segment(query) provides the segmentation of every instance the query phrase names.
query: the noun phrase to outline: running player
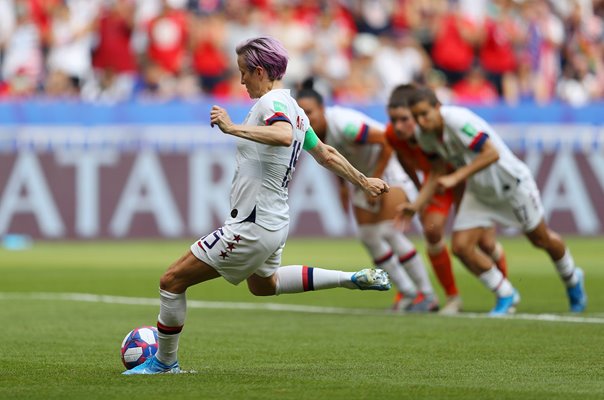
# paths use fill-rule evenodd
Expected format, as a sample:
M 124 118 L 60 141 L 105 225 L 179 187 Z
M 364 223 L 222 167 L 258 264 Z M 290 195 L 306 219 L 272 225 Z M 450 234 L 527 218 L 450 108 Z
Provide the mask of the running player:
M 179 338 L 185 321 L 186 307 L 185 293 L 188 287 L 222 276 L 230 283 L 237 284 L 245 280 L 252 295 L 264 296 L 340 287 L 354 289 L 387 290 L 390 286 L 386 273 L 382 270 L 368 269 L 353 273 L 295 265 L 280 267 L 281 255 L 287 237 L 289 220 L 287 200 L 289 183 L 302 148 L 306 149 L 320 164 L 360 187 L 372 197 L 388 191 L 388 185 L 380 179 L 366 177 L 350 165 L 335 149 L 320 142 L 310 126 L 306 115 L 286 90 L 277 87 L 287 67 L 287 53 L 279 41 L 269 37 L 259 37 L 244 42 L 236 48 L 241 79 L 251 98 L 258 99 L 242 125 L 233 124 L 226 110 L 218 106 L 212 106 L 209 120 L 223 132 L 237 137 L 236 169 L 230 196 L 231 208 L 230 216 L 222 227 L 196 241 L 184 255 L 170 266 L 160 279 L 160 312 L 158 317 L 159 345 L 156 355 L 134 368 L 123 373 L 129 375 L 169 373 L 181 373 L 177 357 Z
M 333 146 L 357 169 L 368 176 L 381 177 L 389 184 L 391 190 L 377 201 L 367 196 L 360 190 L 355 190 L 352 196 L 353 211 L 358 227 L 358 235 L 373 259 L 376 266 L 387 271 L 392 282 L 403 295 L 403 299 L 397 299 L 393 306 L 394 310 L 421 312 L 434 311 L 438 309 L 438 302 L 422 260 L 418 255 L 414 246 L 394 225 L 397 206 L 416 194 L 416 189 L 393 155 L 392 150 L 385 140 L 383 125 L 358 111 L 337 106 L 325 107 L 322 96 L 313 88 L 312 78 L 304 82 L 297 96 L 297 101 L 307 114 L 314 129 L 320 139 Z M 346 183 L 342 182 L 343 204 L 346 208 L 348 200 Z
M 418 88 L 409 99 L 409 105 L 413 115 L 421 130 L 418 139 L 420 147 L 431 156 L 432 170 L 414 203 L 408 203 L 401 208 L 401 215 L 407 220 L 425 205 L 436 192 L 451 189 L 466 180 L 466 186 L 453 226 L 452 248 L 454 253 L 470 271 L 474 273 L 485 286 L 496 294 L 497 302 L 490 315 L 505 315 L 513 311 L 520 298 L 518 292 L 494 265 L 492 261 L 477 245 L 484 232 L 497 222 L 509 226 L 521 228 L 533 245 L 547 252 L 567 290 L 571 312 L 581 312 L 586 308 L 587 298 L 584 288 L 584 275 L 582 270 L 575 265 L 572 255 L 559 235 L 549 228 L 544 219 L 544 211 L 537 186 L 527 166 L 515 156 L 489 124 L 467 108 L 441 105 L 432 90 L 427 88 Z M 452 164 L 455 170 L 447 173 L 444 161 Z
M 436 193 L 423 210 L 419 213 L 423 228 L 428 256 L 436 276 L 447 296 L 446 304 L 441 308 L 440 313 L 445 314 L 455 314 L 461 310 L 462 303 L 452 270 L 452 262 L 444 238 L 444 233 L 446 221 L 454 203 L 458 204 L 463 192 L 463 182 L 455 187 L 440 193 Z M 429 175 L 430 163 L 427 157 L 418 145 L 416 137 L 419 128 L 415 122 L 408 106 L 409 97 L 417 87 L 412 84 L 404 84 L 395 88 L 390 95 L 387 110 L 390 121 L 385 130 L 386 139 L 396 152 L 399 161 L 416 186 L 420 191 L 422 181 Z M 480 248 L 493 259 L 503 275 L 507 277 L 507 267 L 502 245 L 495 240 L 495 229 L 491 227 L 479 241 Z

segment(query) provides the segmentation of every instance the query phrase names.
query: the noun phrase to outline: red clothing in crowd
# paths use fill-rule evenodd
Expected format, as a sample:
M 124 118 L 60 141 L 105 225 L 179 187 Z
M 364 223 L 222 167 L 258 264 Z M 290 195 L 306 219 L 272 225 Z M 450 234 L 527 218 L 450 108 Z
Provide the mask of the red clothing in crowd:
M 496 87 L 490 82 L 485 79 L 477 80 L 475 81 L 471 79 L 464 79 L 454 84 L 452 88 L 455 102 L 478 104 L 492 104 L 497 102 L 499 97 Z
M 481 64 L 485 70 L 491 72 L 499 74 L 515 70 L 517 64 L 513 46 L 511 39 L 505 27 L 500 22 L 490 19 L 485 22 L 486 40 L 481 46 L 479 55 Z
M 119 73 L 128 72 L 135 72 L 137 68 L 136 60 L 130 45 L 130 41 L 132 30 L 129 22 L 115 12 L 107 11 L 100 19 L 98 25 L 98 31 L 99 42 L 93 53 L 93 64 L 94 68 L 109 69 Z
M 187 29 L 187 17 L 184 12 L 176 10 L 168 10 L 165 14 L 155 17 L 149 24 L 149 42 L 148 55 L 151 60 L 165 70 L 173 74 L 179 73 L 183 67 L 186 53 Z
M 449 14 L 444 16 L 440 22 L 440 28 L 435 37 L 432 52 L 432 57 L 436 66 L 450 71 L 461 72 L 469 70 L 472 65 L 474 57 L 474 51 L 473 46 L 464 39 L 461 34 L 459 29 L 458 24 L 462 24 L 467 29 L 475 29 L 474 25 L 470 20 L 454 14 Z

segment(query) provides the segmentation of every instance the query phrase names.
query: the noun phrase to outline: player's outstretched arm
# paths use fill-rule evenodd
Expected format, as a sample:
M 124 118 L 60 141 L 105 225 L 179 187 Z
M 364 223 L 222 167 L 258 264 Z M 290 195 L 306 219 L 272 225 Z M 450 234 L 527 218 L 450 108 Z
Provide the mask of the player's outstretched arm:
M 375 197 L 380 195 L 388 191 L 389 187 L 385 182 L 378 178 L 368 178 L 363 174 L 357 170 L 333 147 L 325 144 L 319 140 L 315 135 L 316 140 L 313 146 L 308 146 L 305 140 L 305 148 L 315 159 L 318 163 L 346 180 L 361 188 L 367 193 Z
M 431 161 L 432 167 L 419 192 L 414 202 L 408 202 L 400 204 L 397 208 L 397 214 L 395 218 L 396 225 L 400 228 L 404 230 L 409 226 L 414 215 L 422 210 L 433 197 L 438 190 L 438 184 L 439 180 L 444 174 L 446 168 L 444 163 L 441 159 Z
M 276 146 L 290 146 L 293 140 L 293 128 L 288 122 L 282 121 L 278 121 L 270 125 L 257 126 L 247 125 L 237 125 L 232 122 L 228 113 L 224 108 L 214 105 L 211 110 L 210 115 L 210 121 L 212 126 L 217 125 L 220 129 L 224 133 L 239 137 L 261 143 Z
M 474 174 L 486 168 L 499 160 L 499 152 L 491 142 L 490 140 L 486 140 L 479 152 L 472 162 L 464 166 L 457 169 L 452 173 L 442 177 L 439 180 L 439 189 L 446 190 L 454 187 Z

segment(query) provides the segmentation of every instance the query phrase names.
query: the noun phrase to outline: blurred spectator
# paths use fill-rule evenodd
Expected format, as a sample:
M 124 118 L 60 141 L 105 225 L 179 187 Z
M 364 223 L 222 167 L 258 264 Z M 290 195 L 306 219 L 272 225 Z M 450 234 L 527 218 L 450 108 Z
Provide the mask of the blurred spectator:
M 393 1 L 389 0 L 352 0 L 352 10 L 355 18 L 358 31 L 362 33 L 368 33 L 378 35 L 389 33 L 391 29 L 391 21 L 393 13 Z
M 546 0 L 527 0 L 524 4 L 524 13 L 528 26 L 528 38 L 526 51 L 530 58 L 533 71 L 533 76 L 535 80 L 535 99 L 538 103 L 543 104 L 551 101 L 555 93 L 555 88 L 557 80 L 560 75 L 560 51 L 564 38 L 564 28 L 560 19 L 554 14 L 548 1 Z
M 373 35 L 367 33 L 363 33 L 356 36 L 353 42 L 353 53 L 354 57 L 351 60 L 349 76 L 342 80 L 333 83 L 333 94 L 334 100 L 339 101 L 361 102 L 374 100 L 381 87 L 381 83 L 377 75 L 374 70 L 374 57 L 380 46 L 379 40 Z
M 319 75 L 331 82 L 342 81 L 346 79 L 351 73 L 351 52 L 352 42 L 356 33 L 354 25 L 350 25 L 350 20 L 346 14 L 342 13 L 340 9 L 335 7 L 329 7 L 318 17 L 317 26 L 314 32 L 314 37 L 320 37 L 322 40 L 315 40 L 313 50 L 314 54 L 313 69 L 313 75 Z
M 533 65 L 529 56 L 526 53 L 517 58 L 518 64 L 517 69 L 513 77 L 510 78 L 511 84 L 507 87 L 506 92 L 507 97 L 506 100 L 509 104 L 514 105 L 522 103 L 529 103 L 535 101 L 536 83 L 534 77 L 534 72 Z
M 394 87 L 416 81 L 424 81 L 424 75 L 431 65 L 429 57 L 421 47 L 411 35 L 402 32 L 394 37 L 382 37 L 382 42 L 380 47 L 374 56 L 374 64 L 373 68 L 382 85 L 379 95 L 381 99 L 386 100 Z
M 263 25 L 269 21 L 263 21 L 263 15 L 260 9 L 250 7 L 249 0 L 224 0 L 225 2 L 226 32 L 226 38 L 225 47 L 231 51 L 227 52 L 227 56 L 231 63 L 231 68 L 238 69 L 236 57 L 232 57 L 232 51 L 243 39 L 260 36 L 267 33 Z
M 453 101 L 455 102 L 467 104 L 484 105 L 495 104 L 498 100 L 498 94 L 495 85 L 486 79 L 484 72 L 480 66 L 475 66 L 469 71 L 463 79 L 455 83 L 452 87 Z
M 288 1 L 281 1 L 275 11 L 276 14 L 268 30 L 269 34 L 278 38 L 287 50 L 289 59 L 287 69 L 287 73 L 283 79 L 285 85 L 291 86 L 307 77 L 311 72 L 311 59 L 310 52 L 313 47 L 314 38 L 312 27 L 309 21 L 298 17 L 295 6 Z
M 515 48 L 522 43 L 526 36 L 523 27 L 519 24 L 513 0 L 494 0 L 490 15 L 486 16 L 484 23 L 479 51 L 479 57 L 480 63 L 485 72 L 487 77 L 495 86 L 499 95 L 506 99 L 508 103 L 513 102 L 513 77 L 517 69 L 517 58 Z
M 231 100 L 235 101 L 248 100 L 250 99 L 245 87 L 241 84 L 241 80 L 239 71 L 232 70 L 228 70 L 225 79 L 216 84 L 212 93 L 217 99 L 224 100 Z
M 135 10 L 134 5 L 131 0 L 112 0 L 106 4 L 96 22 L 97 43 L 93 51 L 93 65 L 96 70 L 110 70 L 118 74 L 134 74 L 137 70 L 137 64 L 135 55 L 131 45 L 131 40 L 134 24 L 134 14 Z
M 162 7 L 160 13 L 149 22 L 148 29 L 148 42 L 147 55 L 150 61 L 154 63 L 171 75 L 176 75 L 180 73 L 185 66 L 187 54 L 188 26 L 188 15 L 182 10 L 172 7 L 170 0 L 162 0 Z
M 418 1 L 419 0 L 398 0 L 403 2 L 403 6 L 406 11 L 405 16 L 407 24 L 413 35 L 419 42 L 428 54 L 432 54 L 432 49 L 436 34 L 438 31 L 441 18 L 448 10 L 449 4 L 447 0 Z
M 51 19 L 49 43 L 49 50 L 47 58 L 48 68 L 50 73 L 58 71 L 68 76 L 73 82 L 75 87 L 79 88 L 85 79 L 89 78 L 92 68 L 91 54 L 92 40 L 91 32 L 94 26 L 92 21 L 80 16 L 69 6 L 65 3 L 60 3 L 54 6 Z
M 455 6 L 441 17 L 438 23 L 438 29 L 435 36 L 431 55 L 436 67 L 444 72 L 449 83 L 453 84 L 464 77 L 467 72 L 469 72 L 475 60 L 475 48 L 481 36 L 480 26 L 474 22 L 459 11 L 458 6 Z
M 193 70 L 197 74 L 199 83 L 198 84 L 205 92 L 209 94 L 213 93 L 216 85 L 227 78 L 230 63 L 227 57 L 227 53 L 224 47 L 226 39 L 225 24 L 222 14 L 215 14 L 213 15 L 203 15 L 195 18 L 195 22 L 192 26 L 191 31 L 191 41 Z
M 13 31 L 15 24 L 16 14 L 15 16 L 14 0 L 0 0 L 0 63 L 2 60 L 2 53 L 5 46 Z M 0 82 L 1 80 L 1 74 L 0 76 Z
M 17 2 L 28 3 L 29 7 L 29 14 L 32 20 L 37 26 L 40 37 L 43 50 L 46 51 L 50 41 L 51 31 L 51 25 L 52 13 L 56 5 L 64 2 L 64 0 L 14 0 Z
M 44 94 L 49 97 L 64 99 L 72 98 L 75 99 L 79 96 L 79 89 L 71 78 L 65 72 L 58 70 L 54 70 L 48 74 L 48 76 L 45 81 Z
M 38 29 L 30 16 L 30 7 L 27 1 L 22 0 L 15 2 L 15 25 L 13 30 L 8 36 L 4 45 L 2 71 L 1 75 L 4 80 L 10 82 L 7 87 L 11 88 L 8 93 L 24 92 L 23 87 L 32 87 L 35 89 L 38 85 L 42 76 L 43 68 L 43 58 L 41 40 Z
M 576 54 L 569 61 L 566 66 L 562 77 L 557 84 L 556 90 L 560 99 L 567 102 L 572 105 L 577 107 L 585 105 L 591 101 L 601 96 L 601 91 L 597 84 L 597 78 L 590 70 L 587 58 L 581 54 Z

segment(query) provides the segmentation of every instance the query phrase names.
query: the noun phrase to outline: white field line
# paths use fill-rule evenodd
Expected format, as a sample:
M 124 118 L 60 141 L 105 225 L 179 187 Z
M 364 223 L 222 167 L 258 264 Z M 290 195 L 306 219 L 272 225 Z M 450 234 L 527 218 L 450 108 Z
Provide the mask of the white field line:
M 254 303 L 187 300 L 187 308 L 243 310 L 258 310 L 326 314 L 363 315 L 405 315 L 386 310 L 345 308 L 271 303 Z M 159 299 L 91 294 L 83 293 L 34 293 L 0 292 L 0 300 L 28 300 L 84 302 L 131 305 L 148 305 L 159 306 Z M 498 317 L 497 319 L 554 322 L 597 324 L 604 324 L 604 317 L 587 317 L 567 315 L 545 314 L 515 314 L 503 317 Z M 447 318 L 494 319 L 483 313 L 463 313 L 445 317 Z

